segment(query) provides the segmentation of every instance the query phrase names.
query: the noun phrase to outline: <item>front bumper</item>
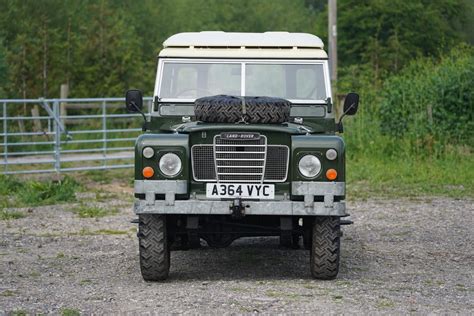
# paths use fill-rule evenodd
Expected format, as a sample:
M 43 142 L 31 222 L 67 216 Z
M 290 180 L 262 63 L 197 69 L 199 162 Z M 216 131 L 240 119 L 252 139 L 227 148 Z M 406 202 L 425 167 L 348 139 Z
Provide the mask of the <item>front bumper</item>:
M 345 182 L 292 182 L 292 195 L 304 196 L 304 201 L 276 200 L 266 201 L 242 200 L 242 203 L 245 207 L 245 215 L 270 215 L 293 216 L 347 216 L 345 204 L 345 201 L 334 201 L 335 196 L 343 197 L 345 194 Z M 187 214 L 194 215 L 228 215 L 232 214 L 231 206 L 233 202 L 226 200 L 193 199 L 187 200 L 175 200 L 175 194 L 180 194 L 187 193 L 187 185 L 186 181 L 141 181 L 137 180 L 135 183 L 135 193 L 145 194 L 145 200 L 136 200 L 134 206 L 134 210 L 136 214 L 179 214 L 183 215 Z M 165 200 L 155 200 L 156 194 L 165 194 Z M 315 196 L 324 196 L 324 202 L 314 202 Z

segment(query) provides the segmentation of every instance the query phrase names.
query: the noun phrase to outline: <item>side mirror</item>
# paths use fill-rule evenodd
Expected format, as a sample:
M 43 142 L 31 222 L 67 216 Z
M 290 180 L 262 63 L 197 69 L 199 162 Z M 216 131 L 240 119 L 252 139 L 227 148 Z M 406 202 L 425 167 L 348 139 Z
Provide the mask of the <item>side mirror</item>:
M 344 102 L 343 113 L 345 115 L 354 115 L 357 113 L 359 102 L 359 95 L 356 93 L 351 93 L 348 93 L 346 97 Z
M 133 113 L 142 112 L 143 104 L 143 96 L 141 91 L 139 90 L 134 89 L 132 90 L 128 90 L 126 93 L 126 110 L 131 113 Z

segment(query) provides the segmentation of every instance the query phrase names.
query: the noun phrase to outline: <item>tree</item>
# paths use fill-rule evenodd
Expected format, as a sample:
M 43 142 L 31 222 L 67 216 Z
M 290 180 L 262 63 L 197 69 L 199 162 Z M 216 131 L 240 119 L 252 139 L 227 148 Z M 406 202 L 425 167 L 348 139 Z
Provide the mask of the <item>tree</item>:
M 4 88 L 7 84 L 8 69 L 6 61 L 6 50 L 3 43 L 3 39 L 0 38 L 0 98 L 6 98 Z
M 370 63 L 376 77 L 383 76 L 385 72 L 397 72 L 412 59 L 419 56 L 437 56 L 447 48 L 460 41 L 462 37 L 462 25 L 467 6 L 463 1 L 443 0 L 430 1 L 426 0 L 415 0 L 411 1 L 399 0 L 368 0 L 363 2 L 355 0 L 340 0 L 339 4 L 338 13 L 339 54 L 342 65 L 348 65 L 362 63 Z

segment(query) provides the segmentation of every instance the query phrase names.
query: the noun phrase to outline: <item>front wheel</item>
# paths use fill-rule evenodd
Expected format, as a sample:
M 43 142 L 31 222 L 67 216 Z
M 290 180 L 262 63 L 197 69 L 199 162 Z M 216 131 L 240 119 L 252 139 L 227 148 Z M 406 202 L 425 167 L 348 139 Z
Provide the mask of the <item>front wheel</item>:
M 169 273 L 170 263 L 170 252 L 167 238 L 166 221 L 166 217 L 162 215 L 139 215 L 139 228 L 138 235 L 139 243 L 140 265 L 142 277 L 146 281 L 161 281 L 167 279 Z
M 315 217 L 312 228 L 312 241 L 310 251 L 310 265 L 311 273 L 314 278 L 326 280 L 333 279 L 337 276 L 339 270 L 340 254 L 340 219 L 336 217 L 323 216 L 325 217 Z

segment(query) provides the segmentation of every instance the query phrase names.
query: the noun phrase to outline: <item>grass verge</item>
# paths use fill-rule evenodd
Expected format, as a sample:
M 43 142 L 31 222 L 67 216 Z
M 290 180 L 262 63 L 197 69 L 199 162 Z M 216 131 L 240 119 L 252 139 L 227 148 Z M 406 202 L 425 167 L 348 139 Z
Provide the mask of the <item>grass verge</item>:
M 22 212 L 6 210 L 0 210 L 0 220 L 10 220 L 19 219 L 25 217 L 25 214 Z
M 399 158 L 388 158 L 364 155 L 355 157 L 347 160 L 346 176 L 347 180 L 347 193 L 349 199 L 363 199 L 371 197 L 407 197 L 430 196 L 444 196 L 456 198 L 474 198 L 474 155 L 470 154 L 463 157 L 450 157 L 435 159 Z
M 29 179 L 19 180 L 11 176 L 0 175 L 0 211 L 4 208 L 11 207 L 36 206 L 41 205 L 49 205 L 67 202 L 75 201 L 75 193 L 80 190 L 82 186 L 70 176 L 66 176 L 57 181 L 45 180 L 42 181 Z

